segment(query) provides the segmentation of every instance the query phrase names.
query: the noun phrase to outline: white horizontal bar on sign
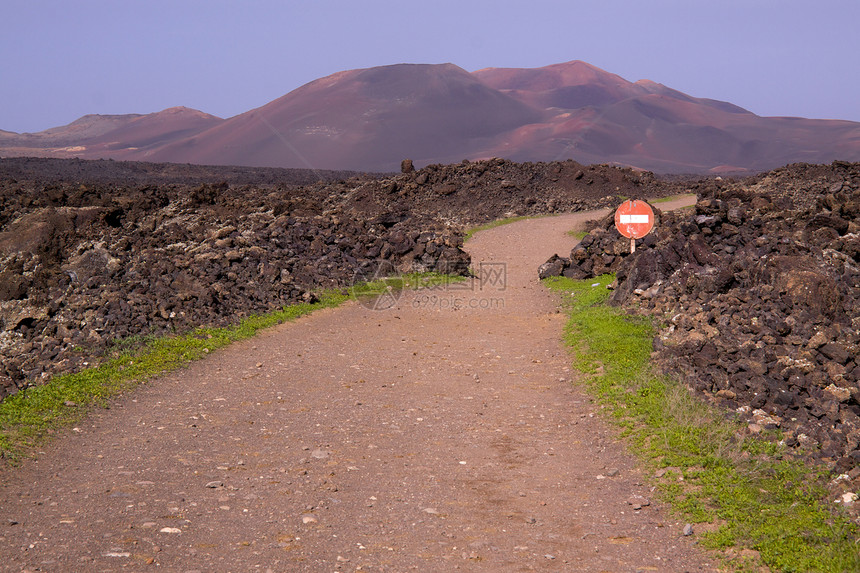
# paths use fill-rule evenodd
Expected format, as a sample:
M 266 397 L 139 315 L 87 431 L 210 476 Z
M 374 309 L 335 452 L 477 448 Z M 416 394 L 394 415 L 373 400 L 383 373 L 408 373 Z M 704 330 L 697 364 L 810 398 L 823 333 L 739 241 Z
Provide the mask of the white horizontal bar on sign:
M 633 214 L 629 215 L 620 215 L 620 224 L 646 224 L 650 222 L 650 217 L 646 214 Z

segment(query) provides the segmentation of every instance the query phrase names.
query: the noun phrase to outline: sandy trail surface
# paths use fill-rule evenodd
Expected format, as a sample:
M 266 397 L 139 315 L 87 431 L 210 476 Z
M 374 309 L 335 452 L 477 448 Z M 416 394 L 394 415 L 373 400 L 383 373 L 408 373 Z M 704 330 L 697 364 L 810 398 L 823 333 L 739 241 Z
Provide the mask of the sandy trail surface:
M 576 241 L 565 232 L 597 214 L 581 213 L 519 222 L 479 233 L 467 245 L 480 276 L 475 281 L 405 294 L 374 309 L 369 300 L 319 312 L 230 347 L 179 372 L 154 380 L 92 415 L 21 466 L 3 469 L 0 496 L 0 568 L 12 571 L 310 571 L 712 571 L 715 564 L 682 531 L 683 525 L 655 500 L 651 488 L 593 402 L 578 389 L 561 339 L 565 316 L 558 312 L 558 299 L 538 282 L 536 268 L 553 253 L 566 255 Z

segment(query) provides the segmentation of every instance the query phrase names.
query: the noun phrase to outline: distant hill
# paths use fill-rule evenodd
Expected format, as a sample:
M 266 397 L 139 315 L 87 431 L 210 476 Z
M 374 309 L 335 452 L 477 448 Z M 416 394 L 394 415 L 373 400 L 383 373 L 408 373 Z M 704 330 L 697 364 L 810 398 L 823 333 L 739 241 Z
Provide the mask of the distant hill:
M 698 172 L 761 171 L 795 162 L 824 163 L 836 160 L 860 161 L 860 122 L 758 116 L 731 103 L 691 96 L 649 80 L 631 82 L 579 60 L 540 68 L 490 68 L 470 73 L 452 64 L 402 64 L 341 72 L 313 81 L 261 107 L 225 120 L 193 109 L 178 107 L 147 115 L 88 115 L 70 124 L 31 135 L 0 131 L 0 156 L 32 156 L 106 158 L 142 161 L 368 171 L 396 171 L 404 158 L 411 158 L 417 166 L 493 157 L 525 161 L 573 159 L 581 163 L 615 163 L 658 172 Z

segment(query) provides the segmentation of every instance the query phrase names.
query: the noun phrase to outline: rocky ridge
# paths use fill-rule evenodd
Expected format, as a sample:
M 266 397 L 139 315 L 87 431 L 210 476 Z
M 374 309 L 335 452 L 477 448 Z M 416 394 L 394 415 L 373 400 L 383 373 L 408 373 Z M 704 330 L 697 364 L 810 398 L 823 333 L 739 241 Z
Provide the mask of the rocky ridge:
M 554 257 L 540 268 L 541 274 L 584 278 L 611 271 L 618 274 L 611 301 L 632 311 L 657 317 L 663 323 L 654 341 L 655 357 L 663 370 L 677 375 L 696 391 L 746 419 L 750 433 L 780 427 L 786 443 L 826 463 L 837 473 L 860 479 L 860 230 L 860 164 L 836 162 L 830 165 L 793 165 L 742 181 L 708 181 L 695 186 L 700 199 L 690 212 L 659 213 L 655 232 L 639 242 L 635 254 L 629 256 L 629 240 L 619 235 L 610 216 L 597 223 L 568 257 Z
M 100 361 L 118 342 L 148 335 L 186 331 L 200 325 L 226 325 L 250 314 L 271 310 L 297 301 L 313 299 L 314 289 L 348 287 L 358 270 L 370 275 L 383 263 L 404 270 L 468 273 L 469 257 L 461 248 L 465 228 L 506 216 L 546 214 L 612 206 L 616 195 L 660 196 L 679 185 L 661 182 L 649 174 L 606 166 L 585 167 L 574 162 L 518 164 L 498 159 L 452 165 L 432 165 L 417 171 L 406 161 L 400 174 L 387 176 L 362 175 L 297 185 L 282 171 L 253 170 L 225 181 L 224 167 L 208 173 L 197 166 L 173 166 L 101 162 L 7 159 L 0 164 L 0 246 L 0 398 L 64 372 L 74 371 Z M 139 173 L 154 173 L 155 184 L 141 183 Z M 242 177 L 260 178 L 262 183 L 245 183 Z

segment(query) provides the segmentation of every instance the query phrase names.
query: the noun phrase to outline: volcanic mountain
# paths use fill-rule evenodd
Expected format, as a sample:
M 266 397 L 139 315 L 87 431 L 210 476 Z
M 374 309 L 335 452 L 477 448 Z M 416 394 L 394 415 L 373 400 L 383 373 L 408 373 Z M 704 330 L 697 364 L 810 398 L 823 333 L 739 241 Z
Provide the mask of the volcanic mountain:
M 341 72 L 313 81 L 261 107 L 225 120 L 183 106 L 148 115 L 86 116 L 66 126 L 34 134 L 18 134 L 0 131 L 0 154 L 119 159 L 207 164 L 389 171 L 397 170 L 402 159 L 411 158 L 417 166 L 498 156 L 519 161 L 547 161 L 572 158 L 582 163 L 616 163 L 659 172 L 760 171 L 793 162 L 827 163 L 835 159 L 860 161 L 860 122 L 758 116 L 731 103 L 690 96 L 649 80 L 631 82 L 579 60 L 535 69 L 491 68 L 470 73 L 452 64 L 402 64 Z
M 87 115 L 65 126 L 53 128 L 41 132 L 18 134 L 11 132 L 0 131 L 0 154 L 7 156 L 29 155 L 55 157 L 118 158 L 128 155 L 133 156 L 138 152 L 198 133 L 223 122 L 220 118 L 187 107 L 172 107 L 156 113 L 146 114 L 105 115 L 93 114 Z
M 218 164 L 231 163 L 255 166 L 283 166 L 388 171 L 398 168 L 402 159 L 410 155 L 423 163 L 448 162 L 483 154 L 486 149 L 520 126 L 540 121 L 544 115 L 541 111 L 483 83 L 455 65 L 401 65 L 342 72 L 310 83 L 268 104 L 230 119 L 204 133 L 166 146 L 152 153 L 152 160 Z

